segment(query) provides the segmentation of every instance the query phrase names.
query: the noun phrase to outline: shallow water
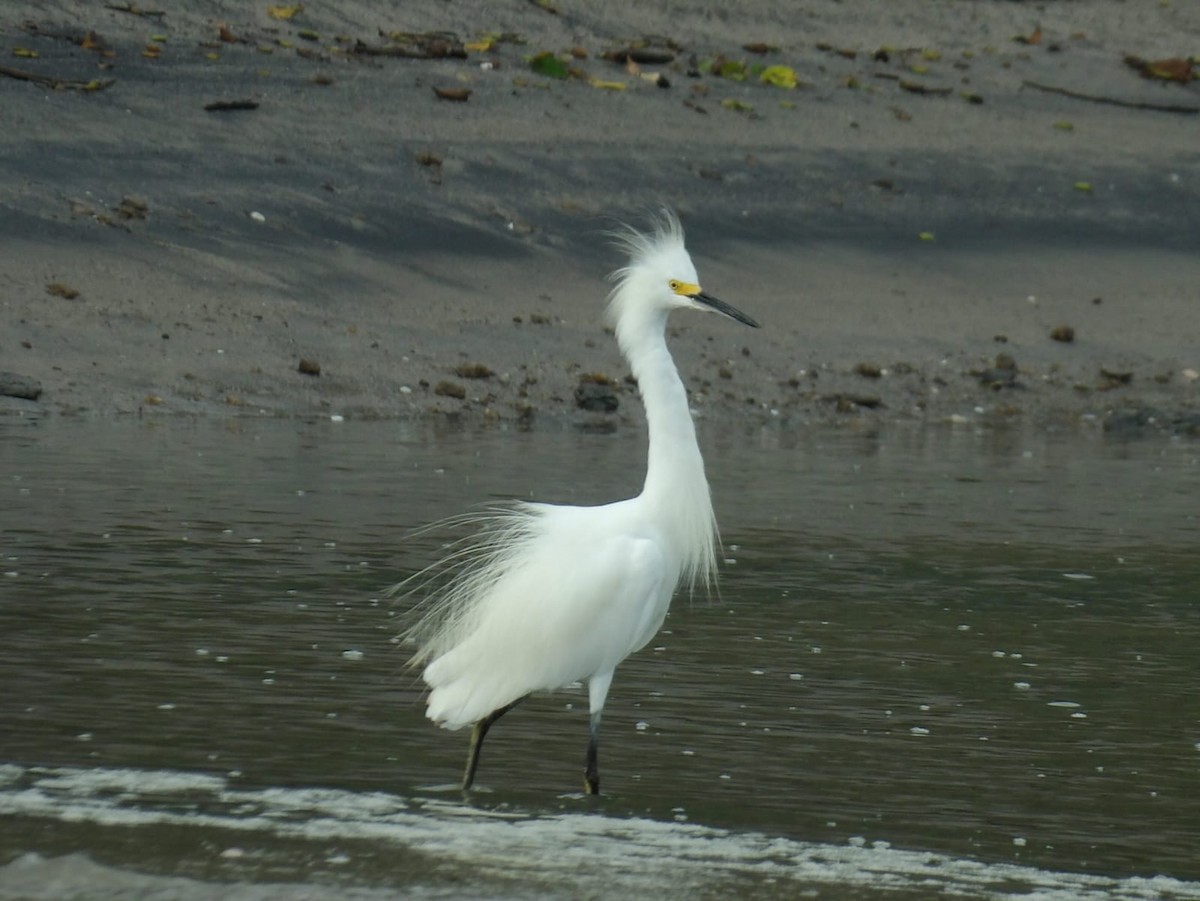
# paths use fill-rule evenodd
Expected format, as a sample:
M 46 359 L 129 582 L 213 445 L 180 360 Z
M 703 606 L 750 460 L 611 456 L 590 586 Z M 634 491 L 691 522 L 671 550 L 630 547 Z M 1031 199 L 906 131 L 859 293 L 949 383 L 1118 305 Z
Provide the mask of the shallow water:
M 1096 434 L 1041 434 L 895 426 L 876 433 L 701 430 L 726 551 L 719 600 L 678 598 L 663 633 L 619 670 L 604 718 L 601 800 L 579 795 L 587 716 L 582 688 L 531 699 L 492 731 L 472 798 L 455 791 L 468 736 L 435 729 L 422 716 L 420 689 L 394 640 L 400 611 L 381 591 L 436 558 L 442 537 L 407 534 L 424 523 L 502 496 L 594 503 L 637 491 L 644 447 L 640 432 L 470 430 L 394 423 L 14 420 L 0 421 L 0 681 L 0 899 L 118 896 L 241 897 L 603 897 L 619 894 L 861 898 L 885 896 L 1200 898 L 1200 720 L 1194 694 L 1200 671 L 1200 557 L 1196 550 L 1200 444 L 1181 441 L 1112 442 Z

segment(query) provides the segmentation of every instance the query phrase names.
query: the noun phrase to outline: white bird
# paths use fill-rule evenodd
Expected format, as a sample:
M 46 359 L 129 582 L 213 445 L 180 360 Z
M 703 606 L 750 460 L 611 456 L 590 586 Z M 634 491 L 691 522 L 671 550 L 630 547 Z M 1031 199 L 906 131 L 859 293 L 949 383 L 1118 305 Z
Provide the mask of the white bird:
M 702 291 L 676 215 L 665 209 L 648 234 L 629 229 L 617 237 L 630 256 L 629 265 L 617 271 L 608 309 L 618 342 L 637 382 L 648 421 L 648 462 L 643 489 L 636 497 L 595 507 L 521 502 L 465 520 L 482 525 L 474 537 L 416 579 L 420 590 L 423 574 L 449 569 L 451 576 L 417 608 L 424 613 L 406 637 L 420 645 L 411 662 L 424 665 L 423 677 L 428 686 L 427 717 L 447 729 L 474 726 L 462 788 L 471 788 L 485 735 L 496 721 L 529 694 L 586 680 L 590 706 L 590 729 L 585 768 L 585 791 L 599 793 L 598 742 L 601 714 L 617 665 L 649 642 L 664 621 L 672 595 L 680 583 L 711 585 L 716 569 L 716 524 L 686 391 L 669 352 L 664 334 L 669 313 L 680 308 L 716 312 L 756 328 L 754 319 Z

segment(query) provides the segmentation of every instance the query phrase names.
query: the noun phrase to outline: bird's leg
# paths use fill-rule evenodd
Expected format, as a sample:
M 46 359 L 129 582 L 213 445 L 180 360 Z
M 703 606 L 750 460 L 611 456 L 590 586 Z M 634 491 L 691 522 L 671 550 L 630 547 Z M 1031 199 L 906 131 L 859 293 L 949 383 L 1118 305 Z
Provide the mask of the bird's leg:
M 601 715 L 613 676 L 613 671 L 592 675 L 588 683 L 590 718 L 590 727 L 585 770 L 585 792 L 590 795 L 599 795 L 598 749 Z
M 463 791 L 469 790 L 473 783 L 478 765 L 482 744 L 491 726 L 502 716 L 522 701 L 522 697 L 492 712 L 474 724 L 472 732 L 468 758 L 461 787 Z
M 601 711 L 596 711 L 591 714 L 585 773 L 585 792 L 590 795 L 599 795 L 598 750 L 599 731 L 601 716 Z

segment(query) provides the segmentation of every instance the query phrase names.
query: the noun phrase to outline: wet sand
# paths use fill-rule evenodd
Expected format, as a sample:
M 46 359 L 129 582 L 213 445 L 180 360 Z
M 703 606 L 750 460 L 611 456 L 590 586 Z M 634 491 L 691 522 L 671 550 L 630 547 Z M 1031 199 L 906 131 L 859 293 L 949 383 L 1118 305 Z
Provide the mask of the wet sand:
M 675 316 L 673 346 L 699 416 L 720 422 L 1014 422 L 1194 434 L 1200 429 L 1197 289 L 1200 283 L 1200 185 L 1196 174 L 1200 84 L 1143 79 L 1122 58 L 1187 57 L 1200 37 L 1200 6 L 1116 3 L 906 3 L 682 4 L 662 13 L 624 2 L 604 6 L 464 3 L 411 8 L 352 2 L 274 20 L 264 4 L 166 2 L 134 5 L 143 15 L 80 2 L 10 3 L 0 15 L 0 54 L 7 69 L 100 89 L 0 77 L 0 317 L 0 369 L 37 384 L 37 400 L 0 396 L 0 411 L 16 414 L 423 417 L 601 424 L 640 420 L 640 406 L 603 321 L 606 273 L 622 263 L 603 233 L 663 202 L 680 210 L 706 288 L 757 317 L 761 331 L 696 316 Z M 362 49 L 429 47 L 388 33 L 436 31 L 468 43 L 508 35 L 463 57 L 426 59 L 364 53 Z M 675 59 L 631 72 L 602 55 L 653 34 Z M 607 379 L 617 412 L 588 412 L 577 405 L 580 378 Z M 529 56 L 563 53 L 574 73 L 561 80 L 530 71 Z M 800 83 L 791 91 L 760 82 L 754 66 L 788 66 Z M 712 74 L 720 57 L 748 67 L 743 81 Z M 439 99 L 433 88 L 470 91 L 466 103 Z M 254 109 L 206 110 L 208 103 L 248 100 Z

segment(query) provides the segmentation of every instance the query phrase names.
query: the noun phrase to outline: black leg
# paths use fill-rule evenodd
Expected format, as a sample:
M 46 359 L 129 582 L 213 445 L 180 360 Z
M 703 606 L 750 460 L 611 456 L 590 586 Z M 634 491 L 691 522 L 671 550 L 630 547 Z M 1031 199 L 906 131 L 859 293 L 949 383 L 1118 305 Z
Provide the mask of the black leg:
M 462 790 L 466 791 L 470 789 L 474 781 L 476 771 L 478 766 L 480 753 L 483 742 L 491 726 L 502 716 L 522 701 L 524 697 L 518 699 L 494 711 L 477 722 L 472 731 L 469 753 L 462 784 Z
M 601 716 L 600 711 L 591 714 L 585 773 L 585 792 L 590 795 L 599 795 L 598 750 L 599 729 Z

